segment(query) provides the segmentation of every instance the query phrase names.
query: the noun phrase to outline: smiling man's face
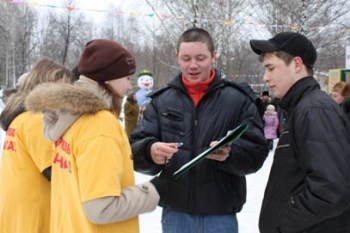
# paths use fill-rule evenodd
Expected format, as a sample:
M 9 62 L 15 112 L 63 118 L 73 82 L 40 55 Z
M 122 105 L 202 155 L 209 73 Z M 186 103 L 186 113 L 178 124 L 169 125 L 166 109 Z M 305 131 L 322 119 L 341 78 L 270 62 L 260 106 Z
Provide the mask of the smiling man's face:
M 206 43 L 202 42 L 181 42 L 177 56 L 177 61 L 180 67 L 182 73 L 188 81 L 197 83 L 198 82 L 206 80 L 210 77 L 210 72 L 215 61 L 215 51 L 212 55 Z

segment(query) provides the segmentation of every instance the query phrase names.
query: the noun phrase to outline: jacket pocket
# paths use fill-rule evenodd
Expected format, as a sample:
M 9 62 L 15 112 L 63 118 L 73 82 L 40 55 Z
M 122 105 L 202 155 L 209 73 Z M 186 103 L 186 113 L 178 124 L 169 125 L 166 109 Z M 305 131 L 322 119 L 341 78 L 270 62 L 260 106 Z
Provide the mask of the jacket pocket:
M 184 117 L 183 113 L 178 110 L 179 109 L 173 109 L 169 108 L 160 113 L 160 119 L 159 117 L 160 123 L 160 128 L 162 131 L 162 139 L 164 140 L 171 141 L 182 140 L 183 134 L 184 136 L 185 126 Z

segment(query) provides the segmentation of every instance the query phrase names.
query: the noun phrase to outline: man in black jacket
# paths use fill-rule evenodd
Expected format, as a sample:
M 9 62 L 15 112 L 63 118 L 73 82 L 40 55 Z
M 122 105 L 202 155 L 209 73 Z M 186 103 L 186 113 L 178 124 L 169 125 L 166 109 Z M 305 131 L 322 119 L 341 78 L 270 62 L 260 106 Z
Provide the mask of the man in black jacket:
M 276 97 L 281 98 L 280 106 L 288 113 L 287 129 L 283 131 L 275 152 L 274 159 L 265 193 L 260 215 L 259 226 L 261 233 L 350 233 L 350 151 L 349 136 L 350 130 L 349 123 L 341 109 L 327 94 L 320 90 L 320 86 L 313 77 L 313 68 L 317 55 L 316 50 L 311 41 L 301 34 L 293 32 L 282 32 L 268 40 L 250 40 L 251 49 L 260 56 L 265 72 L 263 79 L 267 82 Z
M 199 28 L 193 28 L 184 32 L 179 39 L 177 47 L 177 61 L 182 71 L 164 88 L 157 91 L 151 96 L 152 100 L 144 113 L 144 117 L 130 137 L 132 148 L 135 170 L 147 174 L 160 174 L 159 180 L 153 181 L 157 186 L 157 190 L 162 190 L 160 204 L 163 208 L 162 224 L 164 233 L 221 232 L 238 233 L 236 213 L 240 211 L 246 199 L 246 184 L 245 175 L 257 171 L 262 165 L 268 153 L 268 149 L 264 138 L 262 122 L 255 104 L 255 97 L 250 97 L 243 91 L 221 77 L 220 72 L 212 68 L 215 61 L 215 51 L 212 39 L 208 32 Z M 186 163 L 205 150 L 214 145 L 231 130 L 246 120 L 251 122 L 250 126 L 240 139 L 230 145 L 217 151 L 176 180 L 172 180 L 173 173 Z M 177 142 L 183 142 L 182 147 L 177 147 Z

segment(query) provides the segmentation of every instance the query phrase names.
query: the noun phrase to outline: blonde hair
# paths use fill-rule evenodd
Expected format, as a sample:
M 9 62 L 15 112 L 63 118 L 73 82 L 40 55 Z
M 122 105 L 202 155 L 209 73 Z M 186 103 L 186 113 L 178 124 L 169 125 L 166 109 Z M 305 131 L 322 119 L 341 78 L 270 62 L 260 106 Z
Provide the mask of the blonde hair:
M 27 96 L 36 86 L 42 83 L 49 82 L 72 82 L 72 77 L 71 73 L 68 69 L 63 66 L 58 64 L 51 60 L 47 58 L 42 58 L 36 62 L 32 68 L 27 74 L 18 87 L 16 92 L 10 95 L 8 99 L 5 107 L 0 116 L 0 120 L 2 128 L 6 130 L 13 119 L 23 112 L 25 111 L 24 103 Z
M 270 104 L 269 104 L 266 109 L 269 110 L 275 111 L 275 109 L 274 105 Z
M 18 92 L 28 92 L 34 89 L 38 85 L 42 83 L 49 82 L 72 82 L 72 75 L 70 71 L 66 68 L 50 59 L 46 58 L 42 58 L 36 62 L 32 68 L 27 74 L 25 78 L 22 81 L 18 88 Z
M 20 86 L 24 81 L 28 74 L 29 73 L 25 73 L 23 74 L 18 78 L 17 82 L 16 87 Z

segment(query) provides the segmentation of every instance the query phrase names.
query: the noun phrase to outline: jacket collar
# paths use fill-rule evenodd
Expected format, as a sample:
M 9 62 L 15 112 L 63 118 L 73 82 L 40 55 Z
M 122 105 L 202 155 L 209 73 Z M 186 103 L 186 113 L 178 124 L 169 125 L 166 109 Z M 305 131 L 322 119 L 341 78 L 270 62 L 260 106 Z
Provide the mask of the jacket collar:
M 186 89 L 183 83 L 182 78 L 182 73 L 179 73 L 175 78 L 168 83 L 168 86 L 171 87 L 175 88 L 180 89 L 186 92 Z M 222 78 L 221 72 L 215 69 L 215 76 L 213 81 L 209 86 L 209 87 L 208 91 L 212 91 L 211 90 L 220 86 L 224 85 L 224 82 Z
M 297 81 L 288 91 L 285 96 L 281 99 L 280 106 L 289 113 L 289 114 L 293 112 L 294 109 L 297 104 L 302 98 L 304 96 L 308 93 L 314 90 L 319 89 L 320 89 L 320 87 L 318 83 L 315 79 L 315 78 L 311 76 L 307 76 Z

